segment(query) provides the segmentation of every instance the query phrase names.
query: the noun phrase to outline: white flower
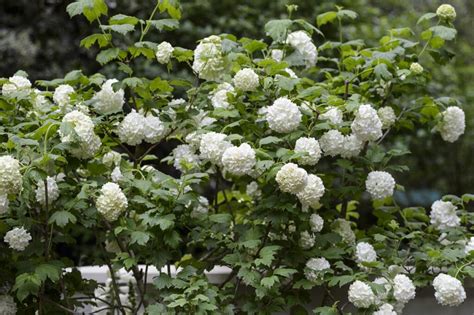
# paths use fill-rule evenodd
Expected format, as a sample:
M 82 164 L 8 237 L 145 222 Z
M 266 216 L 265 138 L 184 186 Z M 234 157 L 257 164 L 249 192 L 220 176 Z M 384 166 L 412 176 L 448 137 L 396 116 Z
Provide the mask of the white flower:
M 305 205 L 309 206 L 313 208 L 319 208 L 319 202 L 320 198 L 324 195 L 325 189 L 324 185 L 322 181 L 318 176 L 310 173 L 307 177 L 307 182 L 304 188 L 296 194 L 301 203 Z
M 165 137 L 167 129 L 159 117 L 151 115 L 147 115 L 145 118 L 144 123 L 145 121 L 145 127 L 143 132 L 144 140 L 149 143 L 155 143 L 159 141 Z
M 319 160 L 321 156 L 321 150 L 319 144 L 317 140 L 313 138 L 301 137 L 296 142 L 294 151 L 297 153 L 305 153 L 305 155 L 300 158 L 301 164 L 306 165 L 315 165 Z
M 168 101 L 168 106 L 172 107 L 176 107 L 185 103 L 187 102 L 182 98 L 177 98 L 179 99 L 174 99 L 169 102 Z
M 203 196 L 200 196 L 198 199 L 198 205 L 194 207 L 191 213 L 191 217 L 196 218 L 207 214 L 209 210 L 209 203 L 208 199 Z
M 281 97 L 276 99 L 272 105 L 267 108 L 266 119 L 269 125 L 270 129 L 280 133 L 288 133 L 298 128 L 302 118 L 302 115 L 297 105 L 285 97 Z
M 5 315 L 16 315 L 17 313 L 17 306 L 15 302 L 13 297 L 9 295 L 0 295 L 0 314 Z
M 356 255 L 357 261 L 358 263 L 367 262 L 375 262 L 377 258 L 377 254 L 372 245 L 366 242 L 359 242 L 356 246 Z
M 117 131 L 120 141 L 132 146 L 140 144 L 142 142 L 145 135 L 145 131 L 148 127 L 147 126 L 147 122 L 144 116 L 134 110 L 132 110 L 122 121 L 119 125 Z
M 79 111 L 75 110 L 65 115 L 63 118 L 59 132 L 62 142 L 72 144 L 75 146 L 70 147 L 69 150 L 73 156 L 83 159 L 92 157 L 99 149 L 101 145 L 100 139 L 94 132 L 94 125 L 90 117 Z
M 440 114 L 442 118 L 437 127 L 440 133 L 443 140 L 451 143 L 456 141 L 465 131 L 465 115 L 464 111 L 460 108 L 455 106 L 449 106 L 445 111 Z
M 348 298 L 350 302 L 359 308 L 368 308 L 375 303 L 375 296 L 372 290 L 369 285 L 361 281 L 357 280 L 350 285 L 348 293 Z
M 320 115 L 319 118 L 323 120 L 328 120 L 333 124 L 337 125 L 342 123 L 343 121 L 343 114 L 341 110 L 335 107 L 331 106 L 327 108 L 326 112 Z
M 216 81 L 220 79 L 225 73 L 225 64 L 226 62 L 222 53 L 221 38 L 217 36 L 213 35 L 203 39 L 196 48 L 194 52 L 194 60 L 192 68 L 199 76 L 199 78 L 206 80 L 212 80 Z
M 403 274 L 399 274 L 394 277 L 393 292 L 394 297 L 398 302 L 405 303 L 415 298 L 416 293 L 416 289 L 413 283 L 410 278 Z
M 382 129 L 386 129 L 392 126 L 395 122 L 397 117 L 396 116 L 394 111 L 392 107 L 388 106 L 386 106 L 379 109 L 378 109 L 377 113 L 379 118 L 382 123 Z
M 415 74 L 419 74 L 423 73 L 424 69 L 423 68 L 419 63 L 415 62 L 410 65 L 410 71 Z
M 433 203 L 431 207 L 430 219 L 431 217 L 430 223 L 440 230 L 452 227 L 456 227 L 460 225 L 460 219 L 456 213 L 457 207 L 451 203 L 452 202 L 439 200 Z
M 60 192 L 59 194 L 59 189 L 55 179 L 52 177 L 48 176 L 46 180 L 47 181 L 48 203 L 48 204 L 52 204 L 54 201 L 58 199 Z M 45 205 L 46 203 L 46 193 L 45 184 L 43 180 L 42 180 L 38 182 L 37 188 L 35 192 L 36 194 L 36 199 L 40 204 Z
M 278 49 L 274 49 L 272 50 L 271 51 L 271 56 L 273 60 L 274 58 L 274 60 L 279 62 L 282 61 L 283 57 L 283 50 Z
M 116 166 L 111 173 L 111 177 L 112 181 L 116 183 L 120 181 L 125 177 L 123 176 L 119 166 Z
M 31 83 L 26 77 L 14 75 L 14 76 L 10 77 L 8 83 L 5 83 L 2 87 L 2 94 L 6 97 L 11 97 L 13 92 L 15 92 L 21 90 L 25 90 L 31 88 Z
M 233 82 L 236 88 L 243 91 L 253 91 L 257 89 L 259 85 L 259 78 L 258 76 L 253 69 L 247 68 L 238 71 L 234 77 Z
M 315 236 L 307 231 L 304 231 L 300 233 L 299 245 L 302 249 L 306 250 L 310 249 L 314 246 L 315 242 Z
M 102 86 L 100 91 L 96 93 L 92 99 L 94 106 L 98 113 L 103 114 L 107 114 L 116 112 L 121 111 L 125 101 L 124 98 L 124 90 L 122 89 L 115 91 L 112 86 L 113 84 L 119 81 L 115 79 L 111 79 L 106 81 Z
M 217 86 L 217 87 L 212 93 L 210 97 L 212 106 L 215 108 L 225 108 L 223 109 L 229 108 L 230 105 L 228 101 L 228 93 L 229 93 L 233 94 L 235 90 L 234 89 L 234 88 L 231 84 L 227 83 L 222 83 Z
M 319 143 L 322 150 L 325 154 L 331 156 L 335 156 L 341 153 L 343 149 L 344 141 L 344 137 L 340 131 L 336 130 L 330 130 L 323 134 L 319 140 Z
M 7 232 L 4 238 L 4 241 L 9 244 L 9 247 L 18 251 L 23 251 L 28 245 L 32 238 L 30 234 L 24 227 L 20 227 L 20 228 L 17 227 Z
M 369 193 L 372 199 L 376 200 L 379 199 L 383 199 L 392 196 L 394 191 L 395 185 L 396 184 L 391 174 L 383 171 L 373 171 L 369 173 L 365 183 L 366 189 Z
M 456 18 L 456 12 L 454 7 L 449 4 L 442 4 L 437 8 L 436 13 L 438 17 L 444 19 L 452 21 L 453 20 Z
M 115 151 L 110 151 L 103 155 L 102 161 L 106 166 L 111 167 L 114 165 L 120 165 L 121 161 L 121 154 Z
M 198 149 L 200 145 L 201 140 L 203 133 L 200 133 L 196 131 L 194 131 L 185 136 L 185 141 L 194 148 Z
M 173 151 L 174 160 L 172 165 L 179 171 L 183 172 L 187 170 L 184 166 L 187 165 L 187 167 L 193 168 L 199 164 L 199 157 L 196 153 L 194 148 L 191 146 L 186 144 L 182 144 L 177 146 Z
M 316 281 L 321 276 L 321 272 L 330 269 L 330 263 L 323 257 L 319 258 L 312 258 L 307 261 L 306 266 L 304 273 L 305 277 L 310 281 Z
M 287 43 L 289 44 L 297 51 L 302 55 L 303 59 L 308 67 L 316 65 L 318 54 L 317 49 L 312 41 L 310 36 L 304 31 L 296 31 L 289 34 L 287 38 Z
M 355 243 L 355 239 L 356 239 L 354 232 L 353 232 L 351 227 L 350 222 L 344 219 L 337 219 L 333 222 L 332 226 L 333 230 L 342 237 L 342 241 L 348 244 L 352 244 Z
M 360 139 L 364 141 L 374 141 L 378 139 L 382 136 L 382 123 L 379 118 L 375 109 L 373 109 L 371 105 L 365 104 L 366 105 L 361 105 L 355 115 L 355 118 L 351 125 L 352 132 Z
M 296 194 L 305 188 L 308 180 L 308 174 L 304 169 L 293 163 L 287 163 L 277 172 L 276 177 L 276 181 L 278 184 L 281 191 Z
M 171 44 L 165 41 L 162 41 L 157 47 L 156 57 L 158 62 L 162 64 L 167 64 L 170 60 L 174 49 Z
M 19 193 L 22 187 L 22 177 L 20 171 L 20 165 L 18 160 L 9 155 L 4 156 L 0 156 L 0 194 L 15 194 Z
M 312 214 L 309 221 L 310 227 L 312 232 L 316 233 L 321 231 L 324 225 L 324 219 L 320 216 L 317 214 Z
M 471 251 L 474 251 L 474 236 L 472 237 L 471 237 L 465 246 L 465 251 L 466 255 L 470 254 Z
M 391 284 L 386 278 L 382 277 L 379 277 L 371 281 L 375 284 L 377 284 L 383 287 L 382 290 L 378 290 L 375 292 L 376 296 L 376 303 L 377 305 L 383 303 L 381 302 L 387 298 L 389 293 L 392 289 L 392 285 Z
M 395 312 L 393 306 L 387 303 L 386 303 L 382 305 L 381 305 L 377 311 L 372 314 L 375 315 L 397 315 L 397 314 L 396 310 Z
M 257 182 L 255 181 L 253 181 L 247 185 L 246 188 L 246 194 L 253 199 L 257 199 L 260 198 L 261 194 L 261 190 L 260 190 Z
M 353 134 L 344 136 L 343 141 L 342 148 L 340 149 L 340 153 L 341 157 L 348 159 L 355 157 L 359 155 L 364 145 L 364 142 L 357 137 L 356 135 Z
M 435 290 L 435 297 L 439 304 L 446 306 L 457 306 L 464 302 L 466 298 L 466 293 L 462 284 L 459 280 L 453 277 L 443 273 L 439 273 L 433 281 L 433 286 Z
M 295 72 L 291 69 L 289 68 L 285 68 L 284 71 L 288 74 L 290 78 L 298 78 L 298 77 Z
M 118 219 L 121 214 L 125 211 L 128 205 L 128 202 L 126 197 L 119 186 L 115 183 L 110 182 L 103 185 L 101 189 L 101 193 L 96 202 L 96 206 L 99 213 L 102 214 L 107 221 L 114 221 Z
M 53 95 L 53 99 L 54 101 L 59 107 L 62 111 L 66 111 L 70 106 L 69 101 L 70 103 L 70 94 L 74 93 L 74 88 L 71 86 L 67 84 L 63 84 L 56 87 L 56 88 Z
M 213 132 L 210 132 L 202 135 L 200 145 L 200 155 L 202 159 L 210 161 L 212 163 L 220 166 L 222 162 L 221 160 L 224 153 L 228 148 L 232 147 L 232 145 L 229 141 L 225 140 L 226 136 L 225 134 Z
M 8 197 L 6 194 L 2 193 L 0 193 L 0 215 L 3 215 L 7 213 L 8 211 L 9 202 Z
M 256 163 L 255 151 L 248 144 L 244 143 L 238 147 L 234 146 L 229 148 L 223 153 L 222 158 L 222 164 L 225 170 L 230 173 L 237 176 L 242 176 L 251 172 Z

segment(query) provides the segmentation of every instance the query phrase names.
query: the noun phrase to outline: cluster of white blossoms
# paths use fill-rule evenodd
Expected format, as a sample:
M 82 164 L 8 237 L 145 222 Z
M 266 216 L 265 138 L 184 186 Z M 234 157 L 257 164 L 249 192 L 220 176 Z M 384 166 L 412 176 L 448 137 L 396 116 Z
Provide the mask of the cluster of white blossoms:
M 370 286 L 362 281 L 357 280 L 350 285 L 348 293 L 348 298 L 350 302 L 359 308 L 368 308 L 375 303 L 375 295 Z
M 122 180 L 123 180 L 124 177 L 119 166 L 116 166 L 111 173 L 111 178 L 112 182 L 116 183 Z
M 15 302 L 13 297 L 9 295 L 0 295 L 0 314 L 5 315 L 16 315 L 17 313 L 17 306 Z
M 121 154 L 115 151 L 110 151 L 106 153 L 105 153 L 102 158 L 102 161 L 106 166 L 111 167 L 114 165 L 120 165 L 122 159 Z
M 200 217 L 207 214 L 209 210 L 209 203 L 208 199 L 203 196 L 200 196 L 198 199 L 198 203 L 193 209 L 191 213 L 191 217 L 196 218 Z
M 200 156 L 203 160 L 207 160 L 216 165 L 221 166 L 222 164 L 222 157 L 224 153 L 228 148 L 232 147 L 231 143 L 225 139 L 227 135 L 220 133 L 213 132 L 209 132 L 202 135 L 201 138 L 199 150 L 200 150 Z
M 281 97 L 276 99 L 272 105 L 268 107 L 265 116 L 270 128 L 274 131 L 281 133 L 288 133 L 297 129 L 300 124 L 302 119 L 302 115 L 297 105 L 287 98 L 285 97 Z
M 319 116 L 319 118 L 323 120 L 327 120 L 332 123 L 332 124 L 337 125 L 341 124 L 343 121 L 343 114 L 341 110 L 335 107 L 331 106 L 329 107 L 328 107 L 326 111 Z
M 56 88 L 53 95 L 53 99 L 54 101 L 63 112 L 67 111 L 72 107 L 70 104 L 70 95 L 75 92 L 73 87 L 67 84 L 62 84 L 57 87 Z
M 168 64 L 172 56 L 174 50 L 173 46 L 169 43 L 165 41 L 163 41 L 157 46 L 156 57 L 158 62 L 162 64 Z
M 115 79 L 109 79 L 103 83 L 100 91 L 96 93 L 92 99 L 95 108 L 98 113 L 103 114 L 107 114 L 116 112 L 121 111 L 125 101 L 124 98 L 124 89 L 119 89 L 115 92 L 112 85 L 119 81 Z
M 377 258 L 377 254 L 372 245 L 366 242 L 359 242 L 356 246 L 356 259 L 358 263 L 367 262 L 375 262 Z
M 471 237 L 465 246 L 465 250 L 464 250 L 466 255 L 470 254 L 471 251 L 474 251 L 474 236 L 472 237 Z
M 225 72 L 225 67 L 226 61 L 223 55 L 222 50 L 221 38 L 217 36 L 213 35 L 203 39 L 198 45 L 194 51 L 194 59 L 192 69 L 198 74 L 199 78 L 206 80 L 215 81 L 219 80 Z
M 24 227 L 20 227 L 20 228 L 17 227 L 7 232 L 4 238 L 4 241 L 9 244 L 9 247 L 18 251 L 23 251 L 28 245 L 32 238 L 30 234 Z
M 312 258 L 307 261 L 305 271 L 304 269 L 304 274 L 306 278 L 310 281 L 314 281 L 318 280 L 323 273 L 322 272 L 326 270 L 330 269 L 330 263 L 323 257 L 319 258 Z
M 348 159 L 355 157 L 359 155 L 364 145 L 364 142 L 358 138 L 358 137 L 353 134 L 349 134 L 351 135 L 346 135 L 344 136 L 342 146 L 339 153 L 341 157 Z
M 276 177 L 276 181 L 278 184 L 281 191 L 294 194 L 298 193 L 304 189 L 308 181 L 308 174 L 304 169 L 293 163 L 287 163 L 277 172 Z
M 213 91 L 209 97 L 211 99 L 211 103 L 212 105 L 215 109 L 220 108 L 227 109 L 230 105 L 228 99 L 228 93 L 229 93 L 233 94 L 235 91 L 234 87 L 230 84 L 225 82 L 220 84 L 219 84 L 215 90 Z
M 250 174 L 254 167 L 256 163 L 256 155 L 254 150 L 246 143 L 244 143 L 239 146 L 234 146 L 227 148 L 224 152 L 222 156 L 222 164 L 225 170 L 226 171 L 233 175 L 240 176 Z
M 96 201 L 96 206 L 99 213 L 101 213 L 106 220 L 111 222 L 117 220 L 121 214 L 125 211 L 128 205 L 128 202 L 126 197 L 119 186 L 115 183 L 110 182 L 103 185 L 101 189 L 100 194 Z
M 339 131 L 334 129 L 328 131 L 323 134 L 319 140 L 319 143 L 322 150 L 325 154 L 326 155 L 333 156 L 333 157 L 340 154 L 345 141 L 344 135 Z
M 394 309 L 392 305 L 387 303 L 383 303 L 378 309 L 378 310 L 373 313 L 373 315 L 397 315 L 397 313 Z
M 456 13 L 455 9 L 452 5 L 448 4 L 441 4 L 437 9 L 436 13 L 439 18 L 446 19 L 451 21 L 455 19 L 456 17 Z
M 243 91 L 253 91 L 257 89 L 259 85 L 259 78 L 258 76 L 253 69 L 247 68 L 238 71 L 234 77 L 233 82 L 236 88 Z
M 173 166 L 178 170 L 182 172 L 186 171 L 188 167 L 192 169 L 198 165 L 200 160 L 198 154 L 197 156 L 195 149 L 191 145 L 185 144 L 181 144 L 176 147 L 173 151 L 174 160 L 173 161 Z
M 397 118 L 394 111 L 392 107 L 388 106 L 386 106 L 378 109 L 377 113 L 379 118 L 382 123 L 382 127 L 383 129 L 387 129 L 391 127 L 396 121 Z
M 260 198 L 262 193 L 260 189 L 259 188 L 258 183 L 255 181 L 251 181 L 246 187 L 246 193 L 249 197 L 253 199 L 257 199 Z
M 308 250 L 312 248 L 315 244 L 315 236 L 307 231 L 304 231 L 300 233 L 299 246 L 304 250 Z
M 22 177 L 20 171 L 20 164 L 18 160 L 9 155 L 4 156 L 0 156 L 0 195 L 16 194 L 20 192 L 22 187 Z
M 286 42 L 292 46 L 298 53 L 302 55 L 303 59 L 308 67 L 316 65 L 318 54 L 317 49 L 308 33 L 304 31 L 296 31 L 288 34 Z
M 460 108 L 456 106 L 449 106 L 445 111 L 441 113 L 441 120 L 438 125 L 437 128 L 439 131 L 443 140 L 449 142 L 455 142 L 465 131 L 465 115 L 464 111 Z
M 324 225 L 324 219 L 319 215 L 314 213 L 312 214 L 311 215 L 309 221 L 310 227 L 312 232 L 316 233 L 321 231 L 323 229 Z
M 371 198 L 375 200 L 387 198 L 392 196 L 394 192 L 395 185 L 395 181 L 391 174 L 383 171 L 373 171 L 369 173 L 365 183 L 367 192 L 370 194 Z
M 333 222 L 332 227 L 334 231 L 335 232 L 341 236 L 343 241 L 348 244 L 354 244 L 356 239 L 355 235 L 351 227 L 351 226 L 350 222 L 344 219 L 338 218 L 340 219 L 337 219 Z
M 466 293 L 462 284 L 459 280 L 453 277 L 443 273 L 438 274 L 433 281 L 433 286 L 435 290 L 435 297 L 439 304 L 446 306 L 457 306 L 464 302 L 466 298 Z
M 410 65 L 410 71 L 415 74 L 419 74 L 423 73 L 424 69 L 423 68 L 419 63 L 415 62 Z
M 306 184 L 303 189 L 296 193 L 296 195 L 302 204 L 304 208 L 308 206 L 315 209 L 319 208 L 319 202 L 320 198 L 324 195 L 325 189 L 323 182 L 319 176 L 312 174 L 308 174 Z
M 150 113 L 146 116 L 136 112 L 134 109 L 122 120 L 117 129 L 117 133 L 121 141 L 132 146 L 137 145 L 145 141 L 149 143 L 156 143 L 165 137 L 167 131 L 166 127 L 159 117 L 155 116 Z
M 63 143 L 73 144 L 69 149 L 70 153 L 77 158 L 84 159 L 92 157 L 99 149 L 101 145 L 101 140 L 94 132 L 94 125 L 90 117 L 79 111 L 75 110 L 68 113 L 63 117 L 60 130 L 59 131 L 60 136 Z
M 314 165 L 318 162 L 321 157 L 321 149 L 318 141 L 314 138 L 305 137 L 301 137 L 296 141 L 295 146 L 295 150 L 294 148 L 295 153 L 306 153 L 300 159 L 301 164 L 306 165 Z
M 378 115 L 376 110 L 369 104 L 365 104 L 360 106 L 357 111 L 354 119 L 351 125 L 351 129 L 353 133 L 362 141 L 374 141 L 378 139 L 382 136 L 382 123 Z
M 271 58 L 279 62 L 283 60 L 284 53 L 283 50 L 279 49 L 275 49 L 271 50 Z
M 457 207 L 450 202 L 446 201 L 438 200 L 433 203 L 431 207 L 430 219 L 430 223 L 438 229 L 440 230 L 452 227 L 456 227 L 460 225 L 460 218 L 456 215 Z
M 46 180 L 47 184 L 47 196 L 49 206 L 51 204 L 58 199 L 60 193 L 59 190 L 56 180 L 52 177 L 48 176 Z M 36 200 L 42 205 L 46 205 L 46 193 L 45 184 L 43 180 L 42 180 L 38 182 L 37 187 L 35 191 L 36 196 Z
M 393 282 L 393 295 L 395 299 L 399 302 L 404 304 L 411 300 L 415 298 L 416 293 L 416 289 L 413 283 L 409 277 L 403 274 L 399 274 L 394 277 Z
M 10 77 L 8 81 L 8 83 L 3 84 L 2 89 L 2 95 L 6 97 L 12 97 L 14 93 L 23 90 L 29 90 L 31 87 L 31 82 L 25 77 L 17 75 L 13 75 L 15 76 Z

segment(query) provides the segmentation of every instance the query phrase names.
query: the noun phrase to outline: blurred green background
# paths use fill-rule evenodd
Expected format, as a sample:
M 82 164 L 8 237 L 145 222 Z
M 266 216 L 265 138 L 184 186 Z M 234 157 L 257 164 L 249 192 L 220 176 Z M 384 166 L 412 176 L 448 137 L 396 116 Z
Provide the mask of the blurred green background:
M 400 202 L 406 205 L 414 204 L 427 206 L 441 195 L 450 194 L 474 193 L 474 111 L 472 107 L 474 92 L 470 87 L 474 79 L 474 63 L 472 58 L 474 39 L 472 15 L 474 11 L 474 0 L 453 0 L 448 2 L 455 7 L 458 15 L 455 24 L 458 31 L 457 41 L 449 47 L 457 56 L 444 67 L 432 67 L 430 55 L 425 54 L 421 62 L 426 69 L 430 69 L 434 79 L 429 87 L 429 93 L 434 96 L 449 96 L 458 98 L 466 112 L 467 124 L 466 134 L 454 144 L 443 142 L 438 135 L 432 135 L 429 130 L 423 130 L 402 136 L 407 143 L 413 155 L 402 158 L 411 170 L 397 178 L 397 182 L 405 186 L 408 193 L 398 195 Z M 264 38 L 263 26 L 269 20 L 287 16 L 285 4 L 298 4 L 298 10 L 293 16 L 305 18 L 315 24 L 317 14 L 332 10 L 336 4 L 355 11 L 360 15 L 355 23 L 345 27 L 343 36 L 347 39 L 364 38 L 368 44 L 376 43 L 389 29 L 407 26 L 418 32 L 416 21 L 423 13 L 435 11 L 442 1 L 428 0 L 297 0 L 182 0 L 183 16 L 180 30 L 166 33 L 153 32 L 148 39 L 158 42 L 166 40 L 175 45 L 193 49 L 198 39 L 212 34 L 231 33 L 240 36 Z M 93 32 L 96 26 L 92 26 L 83 18 L 70 19 L 65 10 L 70 1 L 58 0 L 0 0 L 0 76 L 11 76 L 19 69 L 27 71 L 32 79 L 50 79 L 64 76 L 67 72 L 78 68 L 89 74 L 99 71 L 101 66 L 95 61 L 95 52 L 79 48 L 80 39 Z M 156 3 L 150 0 L 107 0 L 112 15 L 118 13 L 133 15 L 146 19 Z M 157 63 L 147 64 L 144 60 L 143 69 L 152 74 L 167 75 Z M 328 39 L 334 39 L 337 35 L 333 25 L 323 25 L 322 30 Z M 320 45 L 325 40 L 317 36 L 315 44 Z M 104 69 L 105 73 L 112 70 Z

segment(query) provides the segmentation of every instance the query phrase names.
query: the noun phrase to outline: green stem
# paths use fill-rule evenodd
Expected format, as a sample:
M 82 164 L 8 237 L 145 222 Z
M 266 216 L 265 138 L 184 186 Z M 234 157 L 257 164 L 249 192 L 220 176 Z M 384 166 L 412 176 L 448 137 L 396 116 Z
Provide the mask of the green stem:
M 144 37 L 147 33 L 148 32 L 151 25 L 151 23 L 150 22 L 156 13 L 156 12 L 158 9 L 160 1 L 158 0 L 153 11 L 152 12 L 149 18 L 147 19 L 145 28 L 142 33 L 139 42 L 141 42 L 142 41 Z

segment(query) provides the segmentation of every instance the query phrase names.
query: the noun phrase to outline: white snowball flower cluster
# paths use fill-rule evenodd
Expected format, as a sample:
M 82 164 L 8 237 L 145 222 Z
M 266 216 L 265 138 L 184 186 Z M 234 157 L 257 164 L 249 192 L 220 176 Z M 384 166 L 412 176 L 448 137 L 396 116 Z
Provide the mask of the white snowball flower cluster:
M 191 217 L 196 218 L 200 217 L 207 214 L 209 210 L 209 203 L 208 199 L 203 196 L 201 196 L 198 198 L 198 202 L 197 206 L 194 207 L 191 213 Z
M 173 151 L 174 160 L 173 161 L 173 166 L 179 171 L 184 172 L 188 169 L 183 165 L 188 165 L 188 167 L 192 168 L 196 167 L 199 163 L 199 157 L 196 153 L 194 148 L 191 145 L 183 144 L 177 146 Z
M 238 147 L 234 146 L 226 149 L 222 156 L 222 164 L 225 170 L 231 174 L 238 176 L 242 176 L 250 173 L 255 165 L 256 163 L 256 155 L 254 150 L 247 143 L 243 143 Z
M 6 194 L 2 193 L 0 193 L 0 215 L 3 215 L 7 213 L 8 211 L 9 202 L 8 197 Z
M 121 158 L 121 154 L 115 151 L 109 151 L 102 157 L 102 161 L 106 166 L 111 167 L 114 165 L 120 165 L 122 157 Z
M 300 137 L 296 142 L 294 151 L 297 153 L 305 153 L 305 155 L 300 158 L 301 164 L 306 165 L 314 165 L 318 162 L 321 157 L 321 149 L 319 143 L 316 139 L 307 137 Z
M 450 106 L 443 112 L 441 114 L 442 119 L 441 120 L 437 127 L 440 133 L 443 140 L 451 143 L 456 141 L 465 131 L 465 115 L 464 111 L 460 108 L 455 106 Z
M 17 306 L 15 302 L 13 297 L 9 295 L 0 295 L 0 314 L 5 315 L 16 315 L 17 313 Z
M 330 269 L 330 263 L 323 257 L 319 258 L 312 258 L 307 261 L 306 266 L 304 273 L 305 277 L 310 281 L 316 281 L 323 274 L 320 272 Z
M 149 114 L 144 118 L 145 125 L 143 137 L 145 141 L 152 144 L 158 142 L 165 137 L 167 130 L 165 126 L 158 116 L 155 116 L 151 114 Z
M 446 201 L 438 200 L 433 203 L 431 207 L 430 219 L 430 223 L 440 230 L 452 227 L 456 227 L 460 225 L 460 219 L 456 213 L 457 207 L 450 202 Z
M 385 303 L 380 306 L 377 311 L 374 312 L 373 315 L 397 315 L 397 312 L 396 312 L 391 304 Z
M 296 31 L 291 33 L 287 37 L 287 43 L 289 44 L 297 51 L 301 54 L 305 62 L 308 67 L 316 65 L 318 54 L 317 49 L 312 41 L 310 36 L 304 31 Z
M 253 199 L 257 199 L 260 198 L 262 193 L 260 189 L 259 188 L 258 183 L 255 181 L 251 181 L 246 187 L 246 194 Z
M 18 251 L 23 251 L 28 245 L 32 238 L 30 234 L 24 227 L 20 227 L 20 228 L 17 227 L 7 232 L 4 238 L 4 241 L 9 244 L 9 247 Z
M 117 220 L 121 214 L 125 211 L 128 205 L 128 202 L 126 197 L 119 186 L 115 183 L 110 182 L 103 185 L 101 189 L 100 194 L 96 201 L 96 205 L 98 212 L 102 214 L 106 220 L 111 222 Z
M 359 242 L 356 246 L 356 258 L 358 263 L 367 262 L 375 262 L 377 258 L 377 254 L 372 245 L 366 242 Z
M 48 200 L 48 204 L 51 204 L 58 199 L 60 193 L 59 190 L 56 180 L 52 177 L 48 176 L 46 180 L 47 184 Z M 38 182 L 37 189 L 35 190 L 36 196 L 36 200 L 42 205 L 46 205 L 46 193 L 45 184 L 43 180 L 42 180 Z
M 145 117 L 145 116 L 133 110 L 122 120 L 117 129 L 117 133 L 121 141 L 133 146 L 139 144 L 143 141 L 150 143 L 155 143 L 161 140 L 165 136 L 167 131 L 165 126 L 159 117 L 150 114 Z
M 382 123 L 382 128 L 385 129 L 390 128 L 395 122 L 397 117 L 396 116 L 394 111 L 392 107 L 388 106 L 384 106 L 386 107 L 379 108 L 377 112 L 379 118 Z
M 351 227 L 351 226 L 350 222 L 344 219 L 337 219 L 333 222 L 332 227 L 335 232 L 341 236 L 343 241 L 344 242 L 348 244 L 354 244 L 356 239 L 355 235 Z
M 396 182 L 390 173 L 382 171 L 373 171 L 369 173 L 365 183 L 366 189 L 369 193 L 372 199 L 376 200 L 385 198 L 390 197 L 393 195 Z
M 310 173 L 307 177 L 307 182 L 303 189 L 296 194 L 298 198 L 303 205 L 304 206 L 308 206 L 314 208 L 319 208 L 319 202 L 320 198 L 324 195 L 325 189 L 324 185 L 320 177 Z
M 302 118 L 302 115 L 297 105 L 287 98 L 285 97 L 281 97 L 276 99 L 272 105 L 267 108 L 266 119 L 271 130 L 281 133 L 288 133 L 298 128 Z
M 331 106 L 327 108 L 326 112 L 325 112 L 319 116 L 320 119 L 329 121 L 333 124 L 337 125 L 342 123 L 343 121 L 343 114 L 341 110 L 335 107 Z
M 433 281 L 433 286 L 435 290 L 435 297 L 439 304 L 446 306 L 457 306 L 464 302 L 466 298 L 466 293 L 464 288 L 461 282 L 458 279 L 443 273 L 438 274 Z
M 157 46 L 156 57 L 158 62 L 162 64 L 168 64 L 172 56 L 174 50 L 173 46 L 169 43 L 165 41 L 163 41 Z
M 63 117 L 61 127 L 59 131 L 62 143 L 69 143 L 75 145 L 69 149 L 69 150 L 72 155 L 78 158 L 84 159 L 92 157 L 99 149 L 101 145 L 100 139 L 94 132 L 94 125 L 90 117 L 79 111 L 75 110 L 70 112 Z
M 348 293 L 348 298 L 350 302 L 359 308 L 368 308 L 375 303 L 375 295 L 370 286 L 362 281 L 357 280 L 350 285 Z
M 410 71 L 415 74 L 419 74 L 423 73 L 424 69 L 423 68 L 419 63 L 415 62 L 410 65 Z
M 111 173 L 111 178 L 112 182 L 116 183 L 122 180 L 124 177 L 119 166 L 116 166 Z
M 12 93 L 22 90 L 26 90 L 31 88 L 31 83 L 27 78 L 22 76 L 15 75 L 9 78 L 8 83 L 5 83 L 2 87 L 2 95 L 6 97 L 12 97 Z
M 310 217 L 309 221 L 310 227 L 312 232 L 316 233 L 321 231 L 323 229 L 324 225 L 324 219 L 320 216 L 317 214 L 312 214 Z
M 109 79 L 103 83 L 100 91 L 96 93 L 92 99 L 95 108 L 98 113 L 103 114 L 107 114 L 116 112 L 121 111 L 125 101 L 124 98 L 124 90 L 120 89 L 114 92 L 112 85 L 119 81 L 115 79 Z
M 333 157 L 339 154 L 341 154 L 345 139 L 343 134 L 337 130 L 329 130 L 323 134 L 319 140 L 319 143 L 322 150 L 325 154 L 326 155 L 333 156 Z
M 277 172 L 276 177 L 276 181 L 278 184 L 281 191 L 289 193 L 296 194 L 305 188 L 308 180 L 308 174 L 304 169 L 293 163 L 287 163 Z
M 192 68 L 198 74 L 200 78 L 205 80 L 216 81 L 220 79 L 224 73 L 225 65 L 226 62 L 223 55 L 222 50 L 221 38 L 217 36 L 213 35 L 203 39 L 196 48 L 194 52 L 194 60 Z
M 243 91 L 253 91 L 257 89 L 259 85 L 259 78 L 258 76 L 253 69 L 247 68 L 238 71 L 234 77 L 233 82 L 236 88 Z
M 199 147 L 200 153 L 200 157 L 205 160 L 209 161 L 214 164 L 219 166 L 222 165 L 222 157 L 224 153 L 228 148 L 232 147 L 232 145 L 229 141 L 225 140 L 226 136 L 225 134 L 213 132 L 209 132 L 201 136 L 200 149 Z
M 393 284 L 393 293 L 394 297 L 398 302 L 405 303 L 415 298 L 416 293 L 416 289 L 413 283 L 410 278 L 403 274 L 399 274 L 394 277 Z
M 369 104 L 365 104 L 360 106 L 357 111 L 355 117 L 351 125 L 351 129 L 354 134 L 360 139 L 364 141 L 374 141 L 378 139 L 382 136 L 382 124 L 376 110 Z
M 472 237 L 471 237 L 465 246 L 465 252 L 467 255 L 472 251 L 474 251 L 474 236 Z
M 345 135 L 343 139 L 342 147 L 340 149 L 340 153 L 339 153 L 341 157 L 348 159 L 358 156 L 362 150 L 364 144 L 365 143 L 356 136 L 352 134 L 349 135 Z
M 315 236 L 307 231 L 304 231 L 300 233 L 299 245 L 302 249 L 307 250 L 311 249 L 315 244 Z
M 228 93 L 232 93 L 233 94 L 235 92 L 234 87 L 230 84 L 225 82 L 218 85 L 216 89 L 212 92 L 210 97 L 212 106 L 217 109 L 218 108 L 225 108 L 223 109 L 229 108 L 230 105 L 228 99 Z
M 18 160 L 9 155 L 4 156 L 0 156 L 0 194 L 16 194 L 20 192 L 22 187 L 22 177 L 20 171 L 20 164 Z
M 53 95 L 53 99 L 54 101 L 59 107 L 62 111 L 66 111 L 70 109 L 71 107 L 69 103 L 70 103 L 70 95 L 74 92 L 74 88 L 71 86 L 67 84 L 62 84 L 57 87 L 56 88 Z
M 456 13 L 455 9 L 452 5 L 448 4 L 442 4 L 437 8 L 436 13 L 438 17 L 444 19 L 452 21 L 453 20 L 456 18 Z
M 271 51 L 271 56 L 273 60 L 274 58 L 274 60 L 279 62 L 282 61 L 283 57 L 283 50 L 278 49 L 274 49 L 272 50 Z

